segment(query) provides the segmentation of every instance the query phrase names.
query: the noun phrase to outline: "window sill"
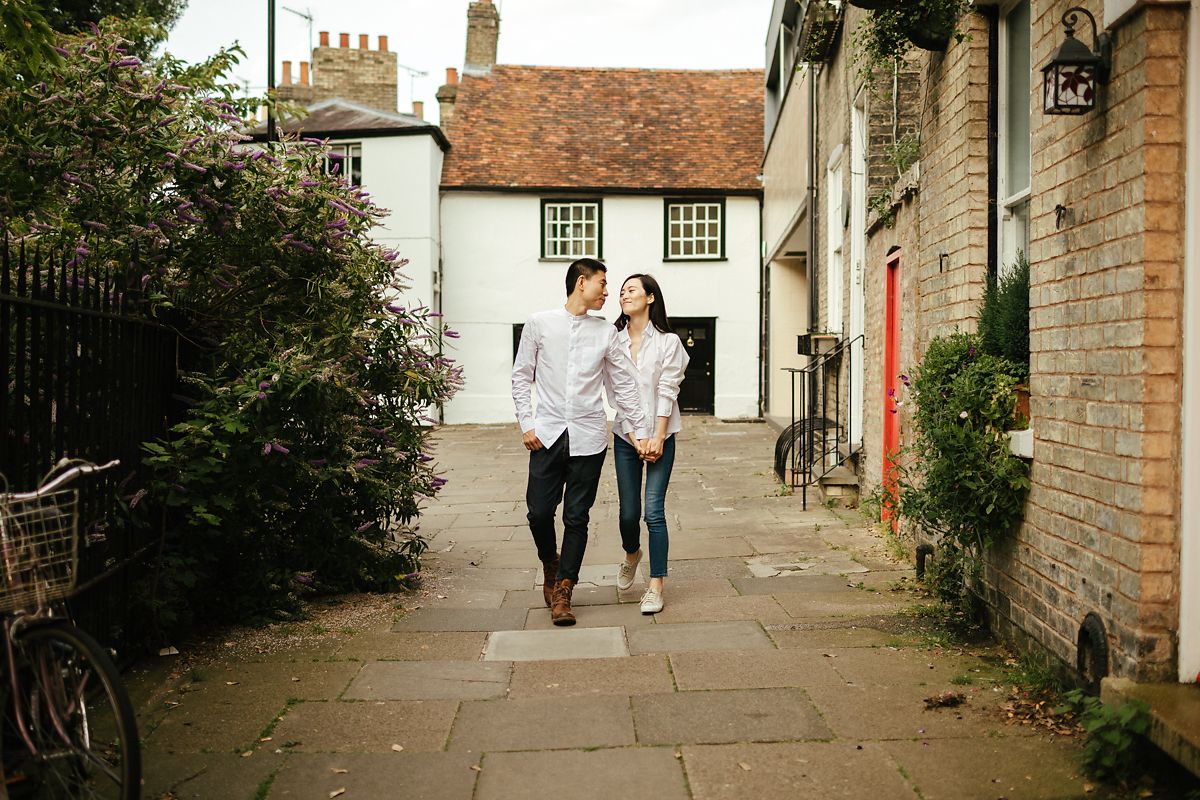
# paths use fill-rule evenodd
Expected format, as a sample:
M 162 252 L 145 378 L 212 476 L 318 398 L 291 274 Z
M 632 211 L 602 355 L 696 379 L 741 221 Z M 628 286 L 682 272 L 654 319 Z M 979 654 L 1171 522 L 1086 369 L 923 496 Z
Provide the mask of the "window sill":
M 581 258 L 593 258 L 598 260 L 602 260 L 597 256 L 570 256 L 566 257 L 540 257 L 537 261 L 544 263 L 570 263 Z
M 716 258 L 698 258 L 677 257 L 673 258 L 664 258 L 663 263 L 700 263 L 723 262 L 730 260 L 726 257 Z

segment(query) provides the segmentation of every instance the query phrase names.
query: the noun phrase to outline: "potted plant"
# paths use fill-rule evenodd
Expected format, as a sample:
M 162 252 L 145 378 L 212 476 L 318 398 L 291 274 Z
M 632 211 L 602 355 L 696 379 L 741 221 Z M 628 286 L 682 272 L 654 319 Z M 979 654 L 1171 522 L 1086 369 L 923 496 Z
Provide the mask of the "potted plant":
M 1024 253 L 1019 251 L 1016 261 L 995 281 L 988 285 L 981 305 L 978 329 L 984 352 L 1007 359 L 1021 370 L 1022 379 L 1014 388 L 1016 396 L 1015 416 L 1026 424 L 1030 418 L 1028 377 L 1029 373 L 1029 264 Z
M 898 9 L 902 31 L 913 44 L 920 48 L 931 51 L 944 51 L 952 39 L 963 36 L 957 33 L 958 21 L 969 7 L 969 0 L 918 0 L 901 4 Z

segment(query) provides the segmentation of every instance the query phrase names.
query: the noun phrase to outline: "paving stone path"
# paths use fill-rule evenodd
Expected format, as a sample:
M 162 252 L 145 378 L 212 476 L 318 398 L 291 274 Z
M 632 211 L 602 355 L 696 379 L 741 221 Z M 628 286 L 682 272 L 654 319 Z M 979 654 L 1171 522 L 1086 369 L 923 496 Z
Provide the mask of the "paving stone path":
M 766 426 L 688 417 L 680 442 L 668 503 L 672 565 L 663 613 L 648 618 L 637 611 L 647 564 L 632 591 L 615 589 L 619 546 L 615 485 L 608 462 L 592 517 L 591 537 L 576 599 L 578 626 L 554 630 L 537 584 L 540 574 L 522 510 L 526 457 L 515 426 L 446 428 L 437 434 L 439 457 L 451 482 L 421 522 L 432 543 L 426 562 L 437 592 L 379 629 L 348 631 L 307 649 L 215 666 L 199 681 L 178 677 L 142 695 L 148 798 L 385 798 L 467 800 L 514 798 L 798 798 L 1070 798 L 1086 796 L 1075 742 L 1004 723 L 997 659 L 941 646 L 895 622 L 918 600 L 899 590 L 913 578 L 854 512 L 834 512 L 781 494 L 769 470 L 774 436 Z M 927 711 L 923 699 L 947 690 L 963 691 L 966 704 Z

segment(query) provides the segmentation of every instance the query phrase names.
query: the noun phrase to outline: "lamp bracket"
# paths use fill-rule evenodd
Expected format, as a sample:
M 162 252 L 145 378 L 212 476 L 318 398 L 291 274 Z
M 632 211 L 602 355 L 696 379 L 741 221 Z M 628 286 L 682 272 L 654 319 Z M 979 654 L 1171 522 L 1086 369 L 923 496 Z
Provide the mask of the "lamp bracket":
M 1112 59 L 1112 43 L 1110 34 L 1100 30 L 1092 13 L 1082 6 L 1075 6 L 1066 10 L 1061 19 L 1067 36 L 1073 38 L 1079 22 L 1079 14 L 1084 15 L 1091 24 L 1093 35 L 1093 52 L 1100 60 L 1096 70 L 1097 79 L 1102 83 L 1107 83 L 1111 69 Z

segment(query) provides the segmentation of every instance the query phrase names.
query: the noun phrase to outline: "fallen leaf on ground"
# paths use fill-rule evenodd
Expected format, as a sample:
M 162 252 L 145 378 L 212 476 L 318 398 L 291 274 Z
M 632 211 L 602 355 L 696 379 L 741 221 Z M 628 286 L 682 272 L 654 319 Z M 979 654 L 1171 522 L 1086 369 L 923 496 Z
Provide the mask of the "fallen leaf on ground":
M 348 773 L 348 769 L 340 768 L 333 767 L 335 768 L 331 768 L 332 772 L 336 774 L 344 774 Z
M 960 705 L 966 701 L 966 696 L 961 692 L 952 691 L 948 690 L 937 695 L 925 698 L 924 702 L 926 709 L 931 709 L 945 707 L 954 707 Z
M 475 765 L 471 765 L 470 769 L 477 772 L 481 772 L 482 770 L 481 766 Z
M 339 796 L 345 793 L 346 791 L 345 787 L 341 787 L 330 792 L 328 796 L 330 798 L 334 798 Z
M 751 771 L 751 766 L 745 762 L 738 762 L 738 766 L 745 771 Z
M 232 686 L 239 685 L 240 681 L 227 681 L 224 683 L 228 686 Z
M 394 744 L 391 746 L 391 750 L 397 752 L 402 752 L 404 749 L 404 747 L 398 744 Z
M 246 758 L 250 757 L 253 755 L 253 751 L 246 751 L 242 753 L 241 752 L 241 757 Z

